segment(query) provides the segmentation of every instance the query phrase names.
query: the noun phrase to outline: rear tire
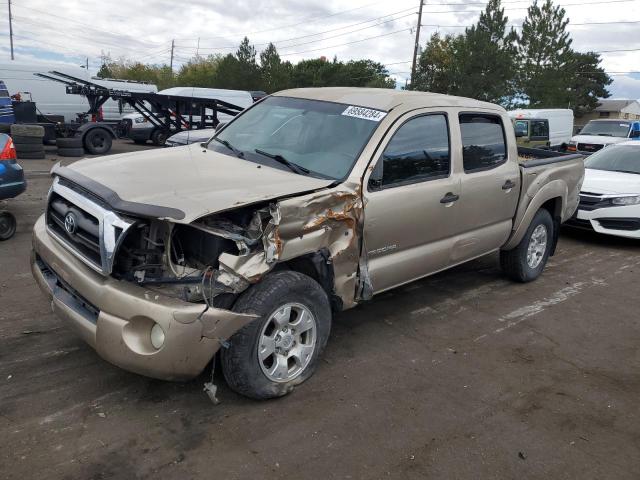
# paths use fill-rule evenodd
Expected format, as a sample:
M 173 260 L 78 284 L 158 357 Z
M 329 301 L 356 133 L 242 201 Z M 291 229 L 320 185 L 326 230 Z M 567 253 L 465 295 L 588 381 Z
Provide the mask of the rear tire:
M 65 138 L 58 138 L 56 141 L 56 146 L 59 148 L 66 148 L 64 149 L 73 148 L 84 148 L 82 137 L 67 137 Z
M 256 399 L 265 399 L 283 396 L 289 393 L 313 374 L 329 336 L 331 325 L 331 308 L 326 292 L 311 278 L 298 272 L 284 271 L 268 275 L 260 282 L 243 293 L 234 306 L 234 311 L 258 315 L 259 318 L 246 325 L 229 339 L 230 346 L 221 350 L 221 360 L 224 376 L 230 388 L 242 395 Z
M 152 143 L 157 146 L 161 146 L 164 145 L 168 137 L 168 134 L 162 130 L 157 129 L 152 132 L 151 139 Z
M 38 144 L 42 145 L 44 140 L 40 137 L 33 136 L 29 136 L 13 135 L 12 138 L 14 144 Z
M 106 153 L 111 149 L 112 143 L 112 138 L 110 133 L 105 128 L 94 128 L 85 134 L 84 139 L 84 147 L 90 154 L 101 155 Z
M 15 234 L 16 230 L 16 218 L 10 213 L 5 211 L 0 213 L 0 241 L 4 241 L 9 239 Z
M 18 143 L 14 142 L 14 146 L 18 155 L 22 153 L 33 153 L 40 152 L 44 153 L 44 145 L 41 143 Z M 34 138 L 36 137 L 31 137 Z
M 45 158 L 45 154 L 44 150 L 40 150 L 42 151 L 32 152 L 16 152 L 17 158 L 21 160 L 34 159 L 43 159 Z
M 11 137 L 18 136 L 40 137 L 41 140 L 44 135 L 44 128 L 38 125 L 18 124 L 14 124 L 10 126 Z
M 518 245 L 512 250 L 500 252 L 500 261 L 502 269 L 507 276 L 513 280 L 524 283 L 537 279 L 543 271 L 551 251 L 556 237 L 554 233 L 554 222 L 548 210 L 540 208 L 533 218 L 523 238 Z
M 56 153 L 60 156 L 67 157 L 80 157 L 85 155 L 85 152 L 83 148 L 58 148 Z

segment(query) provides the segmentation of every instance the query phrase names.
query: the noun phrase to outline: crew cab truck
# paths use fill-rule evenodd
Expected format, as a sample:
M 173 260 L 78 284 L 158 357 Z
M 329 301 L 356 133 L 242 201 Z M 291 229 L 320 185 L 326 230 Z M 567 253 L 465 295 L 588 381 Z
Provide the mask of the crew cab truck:
M 312 375 L 329 336 L 333 312 L 354 307 L 379 293 L 498 250 L 505 273 L 519 283 L 537 279 L 554 250 L 559 225 L 574 214 L 584 171 L 582 156 L 530 151 L 520 159 L 510 118 L 502 107 L 473 100 L 436 94 L 382 89 L 324 88 L 287 90 L 263 99 L 241 113 L 206 143 L 85 160 L 52 169 L 53 181 L 46 212 L 34 226 L 32 272 L 42 290 L 51 298 L 54 311 L 63 318 L 106 360 L 133 372 L 166 380 L 190 379 L 199 374 L 219 351 L 223 373 L 232 390 L 256 399 L 283 396 Z

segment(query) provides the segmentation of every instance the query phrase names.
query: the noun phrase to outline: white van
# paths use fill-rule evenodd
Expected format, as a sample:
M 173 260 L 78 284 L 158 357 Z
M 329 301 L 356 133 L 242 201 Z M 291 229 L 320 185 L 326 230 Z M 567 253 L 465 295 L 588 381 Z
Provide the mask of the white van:
M 185 97 L 192 97 L 216 99 L 238 106 L 244 109 L 253 104 L 253 98 L 251 92 L 238 90 L 217 89 L 196 87 L 172 87 L 156 93 Z M 139 113 L 132 113 L 123 117 L 124 120 L 128 120 L 130 124 L 127 136 L 137 143 L 144 143 L 150 140 L 157 145 L 162 145 L 165 143 L 167 136 L 166 132 L 157 131 L 154 125 L 143 115 Z M 233 116 L 223 113 L 218 113 L 218 120 L 221 122 L 227 122 L 231 120 Z M 199 115 L 192 115 L 193 124 L 201 119 Z M 212 114 L 211 110 L 207 109 L 206 114 Z
M 46 74 L 51 71 L 56 71 L 110 88 L 123 90 L 149 92 L 157 92 L 156 85 L 137 82 L 114 80 L 104 80 L 94 77 L 85 68 L 61 64 L 32 62 L 0 61 L 0 79 L 5 82 L 10 95 L 20 93 L 23 100 L 31 100 L 35 102 L 39 114 L 46 115 L 62 115 L 66 122 L 75 121 L 78 113 L 85 113 L 89 108 L 89 104 L 86 98 L 80 95 L 67 94 L 65 84 L 38 77 L 34 73 L 42 73 Z M 124 115 L 134 111 L 131 107 L 125 106 L 121 115 L 117 102 L 110 99 L 102 107 L 104 120 L 120 120 Z
M 525 146 L 546 146 L 552 148 L 559 148 L 567 145 L 571 139 L 573 132 L 574 117 L 572 109 L 516 109 L 508 112 L 514 123 L 518 144 Z M 545 127 L 545 120 L 548 122 Z

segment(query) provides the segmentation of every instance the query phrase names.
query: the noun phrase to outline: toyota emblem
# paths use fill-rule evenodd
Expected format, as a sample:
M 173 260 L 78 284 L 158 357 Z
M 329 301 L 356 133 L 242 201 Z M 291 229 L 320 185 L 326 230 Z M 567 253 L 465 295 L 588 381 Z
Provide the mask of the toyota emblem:
M 75 233 L 77 228 L 77 220 L 75 215 L 71 212 L 70 212 L 68 213 L 67 213 L 64 219 L 64 226 L 67 233 L 71 235 Z

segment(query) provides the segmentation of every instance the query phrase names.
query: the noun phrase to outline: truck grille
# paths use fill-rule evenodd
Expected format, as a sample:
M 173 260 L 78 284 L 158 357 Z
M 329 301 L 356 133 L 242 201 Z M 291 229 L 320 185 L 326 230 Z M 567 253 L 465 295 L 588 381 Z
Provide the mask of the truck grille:
M 112 271 L 115 253 L 127 231 L 135 222 L 121 217 L 114 212 L 103 202 L 76 188 L 71 184 L 56 177 L 48 197 L 46 213 L 46 222 L 49 233 L 61 242 L 73 254 L 93 269 L 104 275 L 109 275 Z
M 578 143 L 577 148 L 578 151 L 593 153 L 603 148 L 604 145 L 600 144 L 599 144 Z

